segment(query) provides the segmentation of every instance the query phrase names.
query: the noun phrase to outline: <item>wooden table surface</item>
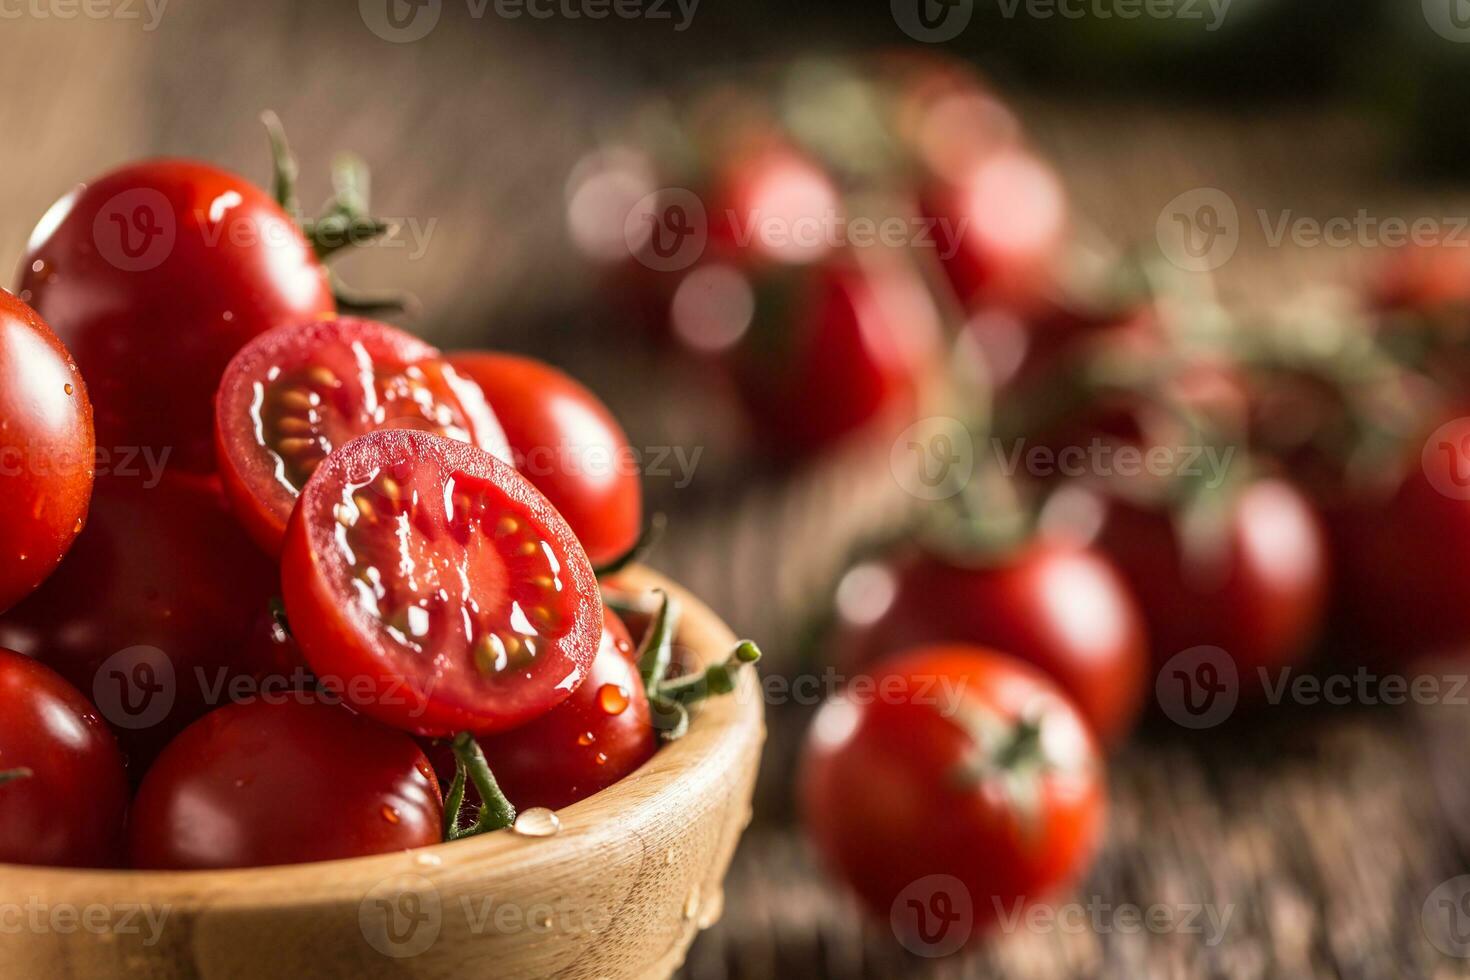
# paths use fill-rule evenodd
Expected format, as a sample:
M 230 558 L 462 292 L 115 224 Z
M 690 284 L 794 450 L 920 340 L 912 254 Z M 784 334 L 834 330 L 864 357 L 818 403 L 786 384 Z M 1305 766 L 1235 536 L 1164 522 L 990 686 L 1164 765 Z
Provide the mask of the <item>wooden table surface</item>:
M 447 20 L 419 44 L 390 45 L 365 30 L 354 4 L 269 3 L 175 3 L 151 32 L 135 21 L 23 17 L 0 22 L 0 171 L 0 267 L 17 259 L 34 219 L 75 181 L 132 156 L 172 153 L 210 157 L 260 179 L 268 172 L 256 113 L 269 105 L 284 117 L 304 166 L 306 198 L 326 196 L 325 167 L 333 150 L 355 148 L 374 166 L 378 209 L 411 227 L 401 243 L 349 259 L 343 270 L 356 282 L 409 287 L 424 303 L 420 331 L 440 344 L 498 344 L 587 361 L 590 347 L 573 333 L 589 277 L 567 245 L 561 206 L 566 170 L 645 78 L 629 66 L 647 53 L 623 61 L 619 46 L 525 22 Z M 836 977 L 1470 977 L 1470 961 L 1443 955 L 1431 943 L 1423 910 L 1436 886 L 1470 870 L 1470 774 L 1464 764 L 1469 709 L 1460 704 L 1400 708 L 1272 709 L 1199 734 L 1157 721 L 1112 766 L 1114 810 L 1105 854 L 1075 900 L 1084 911 L 1127 904 L 1230 913 L 1222 935 L 1134 932 L 1113 925 L 1076 931 L 1017 929 L 968 956 L 929 961 L 904 953 L 884 926 L 870 926 L 818 872 L 792 826 L 790 763 L 808 711 L 775 705 L 758 813 L 728 884 L 724 919 L 698 942 L 684 972 L 689 978 Z M 1377 217 L 1468 214 L 1464 191 L 1417 186 L 1394 177 L 1391 155 L 1366 122 L 1299 109 L 1224 117 L 1186 109 L 1022 102 L 1034 139 L 1058 160 L 1081 215 L 1115 241 L 1151 241 L 1161 208 L 1181 192 L 1206 186 L 1227 192 L 1241 215 L 1241 249 L 1214 277 L 1230 303 L 1257 304 L 1318 282 L 1352 284 L 1372 249 L 1272 245 L 1266 230 L 1283 215 L 1322 218 L 1368 210 Z M 791 669 L 790 646 L 852 540 L 900 517 L 909 504 L 871 454 L 857 453 L 789 478 L 734 485 L 721 479 L 659 494 L 673 522 L 654 564 L 671 571 L 772 652 L 771 669 Z M 635 443 L 669 439 L 671 409 L 647 410 L 647 378 L 634 371 L 623 385 L 598 377 L 608 400 L 631 416 Z M 717 48 L 722 15 L 711 13 L 673 63 Z

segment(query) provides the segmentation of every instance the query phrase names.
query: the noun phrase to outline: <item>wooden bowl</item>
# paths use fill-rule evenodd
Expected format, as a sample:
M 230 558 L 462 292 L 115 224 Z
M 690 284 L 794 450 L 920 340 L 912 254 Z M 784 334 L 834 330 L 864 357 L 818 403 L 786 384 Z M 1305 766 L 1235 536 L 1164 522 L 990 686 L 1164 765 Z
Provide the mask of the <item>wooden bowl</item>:
M 601 793 L 559 812 L 562 829 L 552 837 L 531 837 L 508 831 L 408 852 L 276 868 L 189 872 L 80 871 L 0 865 L 0 975 L 9 979 L 141 975 L 152 978 L 335 977 L 643 978 L 668 976 L 679 967 L 695 935 L 722 914 L 722 881 L 748 816 L 764 731 L 759 685 L 753 671 L 744 671 L 736 694 L 703 704 L 684 738 L 664 747 L 642 768 Z M 684 607 L 677 643 L 703 663 L 727 656 L 736 638 L 707 607 L 654 573 L 639 569 L 623 576 L 631 587 L 665 587 Z

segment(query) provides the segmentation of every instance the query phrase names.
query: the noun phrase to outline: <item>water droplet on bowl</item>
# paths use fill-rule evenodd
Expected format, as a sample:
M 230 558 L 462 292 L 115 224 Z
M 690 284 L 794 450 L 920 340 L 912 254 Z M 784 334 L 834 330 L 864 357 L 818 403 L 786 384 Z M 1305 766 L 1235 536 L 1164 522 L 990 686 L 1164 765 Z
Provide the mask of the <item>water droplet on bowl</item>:
M 520 835 L 532 837 L 552 837 L 561 830 L 561 822 L 556 813 L 549 809 L 535 806 L 518 814 L 513 825 L 513 830 Z
M 415 863 L 421 866 L 428 867 L 437 867 L 442 865 L 442 859 L 439 855 L 426 851 L 415 856 Z

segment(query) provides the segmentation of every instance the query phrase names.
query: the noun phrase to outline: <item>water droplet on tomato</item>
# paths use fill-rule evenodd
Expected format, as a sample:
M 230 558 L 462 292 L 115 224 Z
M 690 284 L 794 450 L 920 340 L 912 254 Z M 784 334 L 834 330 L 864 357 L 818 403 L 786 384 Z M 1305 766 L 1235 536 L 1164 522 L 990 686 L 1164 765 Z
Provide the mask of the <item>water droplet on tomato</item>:
M 617 684 L 603 684 L 597 692 L 597 700 L 600 707 L 606 714 L 614 716 L 619 715 L 629 707 L 629 695 L 626 689 Z
M 585 747 L 591 745 L 595 740 L 595 734 L 589 731 L 585 731 L 578 736 L 577 741 L 578 745 Z
M 602 752 L 598 752 L 595 757 L 595 763 L 600 766 L 607 764 L 608 758 L 606 754 Z
M 398 824 L 401 819 L 396 809 L 386 804 L 380 808 L 380 812 L 384 820 L 393 824 Z
M 74 394 L 75 390 L 74 386 L 70 383 L 66 383 L 64 386 L 64 390 L 66 395 L 70 396 Z
M 526 810 L 517 815 L 512 828 L 517 834 L 530 837 L 548 837 L 556 835 L 561 830 L 561 822 L 556 813 L 549 809 L 541 807 L 534 807 Z

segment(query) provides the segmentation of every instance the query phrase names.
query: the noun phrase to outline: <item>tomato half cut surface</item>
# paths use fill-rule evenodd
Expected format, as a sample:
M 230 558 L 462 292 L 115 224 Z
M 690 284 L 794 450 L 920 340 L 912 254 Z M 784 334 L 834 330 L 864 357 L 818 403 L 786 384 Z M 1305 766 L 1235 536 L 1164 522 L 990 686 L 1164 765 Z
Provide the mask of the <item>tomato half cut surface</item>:
M 220 472 L 233 507 L 254 538 L 272 555 L 279 554 L 285 525 L 301 489 L 321 462 L 337 447 L 358 436 L 383 428 L 419 429 L 466 442 L 511 460 L 502 428 L 477 386 L 460 376 L 433 347 L 390 325 L 345 316 L 288 326 L 264 334 L 243 348 L 227 368 L 216 399 L 216 441 Z
M 441 736 L 467 731 L 483 734 L 515 727 L 564 701 L 584 679 L 599 647 L 604 613 L 592 566 L 567 523 L 541 493 L 511 467 L 478 448 L 431 434 L 405 430 L 385 430 L 355 439 L 330 456 L 310 478 L 288 525 L 282 559 L 282 585 L 290 625 L 306 659 L 322 683 L 359 711 L 415 734 Z

